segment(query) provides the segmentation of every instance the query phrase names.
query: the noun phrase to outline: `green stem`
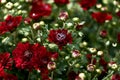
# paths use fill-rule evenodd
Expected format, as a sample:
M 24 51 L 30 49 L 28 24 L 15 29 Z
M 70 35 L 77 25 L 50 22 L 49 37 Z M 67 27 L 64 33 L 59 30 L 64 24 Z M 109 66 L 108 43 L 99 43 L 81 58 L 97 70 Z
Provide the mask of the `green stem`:
M 101 80 L 107 80 L 114 72 L 115 71 L 111 71 L 106 77 Z
M 51 74 L 51 80 L 55 79 L 54 78 L 54 71 L 52 71 Z

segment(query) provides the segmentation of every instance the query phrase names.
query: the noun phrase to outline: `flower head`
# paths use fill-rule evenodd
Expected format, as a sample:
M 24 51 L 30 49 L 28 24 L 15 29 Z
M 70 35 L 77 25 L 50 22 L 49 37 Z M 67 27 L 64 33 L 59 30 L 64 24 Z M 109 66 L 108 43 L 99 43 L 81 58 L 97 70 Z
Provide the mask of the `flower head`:
M 60 49 L 68 43 L 72 43 L 72 37 L 70 33 L 68 33 L 68 31 L 64 29 L 59 29 L 57 30 L 50 30 L 50 32 L 48 36 L 50 36 L 48 38 L 50 42 L 52 42 L 58 45 Z
M 39 3 L 34 3 L 32 6 L 32 8 L 29 15 L 32 19 L 39 19 L 40 17 L 49 16 L 51 14 L 52 8 L 51 10 L 51 5 L 49 4 L 41 3 L 37 4 Z
M 94 19 L 99 23 L 103 23 L 107 20 L 112 20 L 112 15 L 108 14 L 110 13 L 104 12 L 96 12 L 92 13 L 92 18 Z
M 93 6 L 97 3 L 97 0 L 80 0 L 80 2 L 79 3 L 84 10 L 87 10 Z

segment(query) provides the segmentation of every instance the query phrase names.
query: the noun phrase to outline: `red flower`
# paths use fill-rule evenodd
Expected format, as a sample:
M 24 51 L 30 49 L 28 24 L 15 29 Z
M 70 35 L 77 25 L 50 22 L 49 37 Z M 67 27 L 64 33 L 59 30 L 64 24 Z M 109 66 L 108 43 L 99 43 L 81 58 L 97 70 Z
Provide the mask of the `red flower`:
M 18 43 L 17 47 L 13 50 L 12 54 L 15 61 L 15 64 L 17 68 L 23 69 L 27 69 L 32 70 L 33 66 L 32 67 L 31 59 L 34 53 L 32 50 L 32 45 L 27 42 L 28 43 Z
M 53 42 L 58 45 L 61 50 L 63 45 L 64 46 L 68 43 L 72 43 L 72 38 L 70 33 L 68 33 L 68 31 L 63 29 L 60 29 L 56 30 L 50 30 L 50 32 L 48 36 L 50 37 L 48 38 L 50 42 Z
M 6 73 L 5 74 L 4 69 L 11 69 L 12 63 L 12 58 L 10 58 L 10 54 L 6 52 L 7 53 L 4 53 L 0 54 L 0 77 L 4 77 Z
M 110 13 L 102 12 L 95 12 L 93 13 L 92 14 L 92 18 L 94 19 L 99 23 L 103 23 L 107 20 L 111 20 L 112 19 L 112 15 L 108 14 Z
M 7 74 L 6 76 L 5 74 L 4 80 L 17 80 L 19 79 L 15 76 L 11 74 Z
M 120 80 L 120 74 L 116 74 L 112 75 L 112 76 L 111 80 Z
M 84 10 L 87 10 L 96 4 L 97 0 L 80 0 L 80 2 L 79 3 Z
M 32 4 L 32 8 L 29 15 L 32 19 L 39 19 L 41 17 L 45 16 L 49 16 L 51 14 L 51 10 L 52 10 L 50 5 L 49 4 L 41 3 L 41 1 L 38 5 L 38 3 L 34 3 Z
M 117 39 L 120 44 L 120 33 L 119 34 L 118 32 Z
M 42 70 L 41 69 L 41 68 L 46 67 L 47 67 L 47 65 L 50 60 L 50 54 L 49 54 L 44 46 L 40 46 L 39 44 L 35 44 L 32 49 L 34 52 L 34 54 L 32 60 L 33 65 L 35 68 L 36 69 Z
M 64 5 L 69 3 L 69 0 L 54 0 L 55 3 L 59 5 Z
M 4 22 L 1 22 L 0 25 L 0 34 L 2 34 L 8 31 L 12 31 L 14 29 L 18 26 L 19 26 L 20 22 L 21 24 L 22 17 L 20 16 L 12 17 L 14 16 L 8 15 Z

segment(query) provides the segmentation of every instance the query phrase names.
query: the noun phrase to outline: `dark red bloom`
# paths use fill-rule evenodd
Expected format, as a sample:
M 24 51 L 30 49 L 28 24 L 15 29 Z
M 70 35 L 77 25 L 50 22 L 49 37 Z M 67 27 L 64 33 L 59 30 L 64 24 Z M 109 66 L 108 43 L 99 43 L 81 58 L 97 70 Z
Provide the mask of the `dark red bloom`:
M 59 5 L 64 5 L 69 3 L 69 0 L 54 0 L 55 3 Z
M 69 72 L 68 76 L 68 80 L 75 80 L 75 78 L 79 75 L 73 71 L 72 71 L 70 72 Z
M 97 0 L 80 0 L 79 4 L 80 4 L 83 9 L 83 10 L 87 10 L 93 6 L 97 3 Z
M 16 48 L 14 49 L 12 53 L 15 63 L 16 67 L 22 69 L 27 69 L 32 70 L 33 66 L 32 67 L 31 59 L 34 53 L 32 50 L 32 46 L 34 45 L 28 43 L 28 42 L 24 43 L 18 43 Z
M 51 10 L 51 5 L 49 4 L 41 3 L 41 1 L 38 5 L 38 3 L 34 3 L 32 4 L 32 8 L 29 15 L 32 19 L 39 19 L 40 17 L 49 16 L 51 14 L 52 8 Z
M 35 69 L 37 69 L 41 70 L 41 68 L 46 67 L 47 67 L 47 65 L 50 60 L 50 53 L 46 51 L 48 50 L 43 46 L 38 45 L 40 44 L 35 44 L 32 49 L 34 51 L 34 55 L 32 59 L 33 67 L 34 65 Z
M 10 54 L 6 52 L 7 53 L 4 53 L 0 54 L 0 77 L 4 77 L 6 73 L 5 71 L 4 73 L 4 69 L 9 69 L 10 71 L 12 64 L 12 58 L 10 58 Z
M 120 33 L 118 33 L 117 36 L 117 40 L 120 44 Z
M 103 23 L 107 20 L 112 20 L 112 15 L 108 14 L 110 13 L 102 12 L 96 12 L 92 13 L 92 18 L 94 19 L 99 23 Z
M 116 14 L 120 19 L 120 12 L 119 10 Z
M 61 50 L 62 48 L 62 47 L 66 45 L 68 43 L 72 43 L 72 37 L 70 33 L 68 33 L 68 31 L 64 29 L 59 29 L 57 30 L 50 30 L 50 32 L 48 36 L 48 39 L 49 41 L 54 43 L 58 45 Z
M 15 76 L 11 74 L 7 74 L 6 76 L 5 74 L 4 80 L 17 80 L 19 79 Z
M 12 17 L 14 16 L 8 15 L 4 22 L 1 22 L 0 25 L 0 34 L 2 34 L 8 31 L 12 31 L 13 30 L 17 27 L 18 27 L 22 20 L 22 17 L 20 16 Z
M 120 74 L 113 74 L 111 80 L 120 80 Z

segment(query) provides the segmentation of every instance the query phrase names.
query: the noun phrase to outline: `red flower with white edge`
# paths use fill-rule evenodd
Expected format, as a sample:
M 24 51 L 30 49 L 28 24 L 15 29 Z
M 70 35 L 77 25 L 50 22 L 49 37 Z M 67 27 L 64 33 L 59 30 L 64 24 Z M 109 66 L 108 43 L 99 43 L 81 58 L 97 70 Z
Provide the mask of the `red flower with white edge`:
M 77 50 L 73 50 L 72 53 L 72 57 L 74 57 L 75 58 L 80 56 L 81 55 L 79 51 Z
M 31 17 L 29 18 L 35 19 L 39 19 L 40 17 L 49 16 L 51 14 L 52 8 L 51 10 L 51 5 L 49 4 L 42 3 L 38 4 L 36 3 L 32 5 L 32 8 L 29 15 Z
M 8 52 L 0 54 L 0 77 L 4 77 L 6 73 L 5 71 L 4 73 L 4 69 L 8 69 L 11 70 L 12 64 L 12 58 L 10 58 L 10 53 L 6 53 Z
M 32 67 L 31 59 L 33 56 L 34 52 L 32 50 L 32 44 L 30 44 L 27 42 L 25 43 L 18 43 L 16 48 L 14 49 L 12 53 L 15 63 L 16 67 L 22 69 L 27 69 L 32 70 L 33 66 Z
M 72 37 L 70 33 L 68 33 L 68 31 L 64 29 L 59 29 L 57 30 L 50 30 L 50 32 L 48 36 L 48 39 L 49 41 L 54 43 L 58 45 L 61 50 L 62 48 L 62 47 L 66 45 L 68 43 L 72 43 Z
M 97 3 L 97 0 L 80 0 L 79 5 L 80 3 L 80 6 L 84 9 L 82 10 L 87 10 L 92 7 Z
M 101 32 L 100 30 L 100 36 L 102 37 L 106 37 L 107 35 L 107 31 L 106 30 L 102 30 Z
M 68 17 L 68 13 L 64 11 L 60 12 L 58 19 L 62 20 L 66 20 Z
M 55 3 L 59 5 L 64 5 L 69 3 L 69 0 L 54 0 Z
M 111 78 L 111 80 L 120 80 L 120 74 L 113 74 Z
M 112 20 L 112 15 L 106 12 L 93 12 L 95 13 L 91 13 L 93 14 L 91 15 L 93 19 L 94 19 L 99 23 L 103 23 L 107 20 Z
M 51 61 L 47 64 L 47 66 L 48 70 L 52 70 L 56 68 L 56 63 Z
M 8 15 L 4 22 L 1 22 L 0 25 L 0 34 L 2 34 L 6 32 L 14 30 L 15 28 L 19 26 L 22 20 L 22 16 L 18 16 L 14 17 L 10 15 Z

